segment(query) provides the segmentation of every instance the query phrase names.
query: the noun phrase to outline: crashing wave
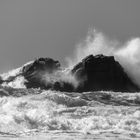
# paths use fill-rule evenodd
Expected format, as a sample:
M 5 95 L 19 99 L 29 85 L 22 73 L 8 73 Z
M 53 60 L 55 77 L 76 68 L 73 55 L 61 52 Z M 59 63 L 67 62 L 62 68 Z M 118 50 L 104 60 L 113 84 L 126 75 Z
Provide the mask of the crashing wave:
M 95 91 L 104 90 L 111 91 L 132 92 L 136 92 L 140 90 L 138 86 L 133 82 L 125 72 L 121 65 L 115 60 L 113 56 L 95 55 L 97 56 L 89 55 L 76 65 L 74 67 L 70 68 L 62 68 L 59 62 L 50 58 L 40 58 L 30 62 L 26 64 L 21 67 L 4 74 L 1 75 L 1 84 L 3 87 L 22 88 L 34 88 L 49 89 L 62 91 L 73 92 L 71 91 L 77 92 L 77 91 L 81 92 L 88 91 Z

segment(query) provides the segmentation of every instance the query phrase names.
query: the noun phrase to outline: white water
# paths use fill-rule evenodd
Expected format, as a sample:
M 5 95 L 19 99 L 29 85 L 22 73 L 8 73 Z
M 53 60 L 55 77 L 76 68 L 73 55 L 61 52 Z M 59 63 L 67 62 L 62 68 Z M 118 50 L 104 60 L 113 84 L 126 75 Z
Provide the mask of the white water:
M 0 98 L 0 131 L 1 137 L 5 136 L 12 137 L 12 136 L 22 138 L 26 136 L 33 137 L 34 135 L 38 135 L 43 134 L 44 139 L 50 136 L 55 136 L 59 139 L 58 133 L 61 135 L 65 134 L 65 137 L 69 136 L 70 138 L 74 132 L 74 136 L 80 137 L 79 134 L 83 136 L 93 137 L 100 137 L 101 139 L 107 135 L 111 137 L 116 137 L 114 136 L 122 137 L 124 136 L 130 138 L 134 136 L 139 139 L 140 135 L 140 107 L 139 109 L 140 101 L 140 97 L 139 93 L 112 93 L 106 92 L 82 93 L 71 93 L 51 91 L 43 91 L 39 94 L 33 93 L 35 95 L 29 95 L 18 97 L 12 97 L 12 96 Z M 105 95 L 111 95 L 111 98 L 109 98 Z
M 132 38 L 127 41 L 122 43 L 123 42 L 117 41 L 119 40 L 112 39 L 108 37 L 104 34 L 95 30 L 91 29 L 92 30 L 89 30 L 88 34 L 85 40 L 79 43 L 74 51 L 74 55 L 68 58 L 66 58 L 69 67 L 71 67 L 73 66 L 82 60 L 82 59 L 91 54 L 96 55 L 101 54 L 109 56 L 114 56 L 117 61 L 122 65 L 124 69 L 133 80 L 140 86 L 140 70 L 139 72 L 140 66 L 140 37 L 136 37 Z

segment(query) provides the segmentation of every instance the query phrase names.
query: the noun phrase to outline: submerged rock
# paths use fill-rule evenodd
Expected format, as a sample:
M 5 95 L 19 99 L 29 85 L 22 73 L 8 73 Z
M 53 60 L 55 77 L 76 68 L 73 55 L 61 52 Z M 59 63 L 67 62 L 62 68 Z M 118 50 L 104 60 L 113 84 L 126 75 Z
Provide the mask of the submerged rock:
M 133 82 L 124 71 L 124 70 L 120 64 L 116 61 L 115 60 L 113 56 L 95 55 L 97 56 L 90 55 L 85 58 L 73 68 L 71 72 L 75 76 L 77 80 L 81 82 L 81 83 L 77 90 L 82 91 L 89 91 L 93 90 L 95 91 L 100 90 L 113 91 L 130 92 L 134 92 L 139 91 L 139 90 L 138 86 L 134 83 Z

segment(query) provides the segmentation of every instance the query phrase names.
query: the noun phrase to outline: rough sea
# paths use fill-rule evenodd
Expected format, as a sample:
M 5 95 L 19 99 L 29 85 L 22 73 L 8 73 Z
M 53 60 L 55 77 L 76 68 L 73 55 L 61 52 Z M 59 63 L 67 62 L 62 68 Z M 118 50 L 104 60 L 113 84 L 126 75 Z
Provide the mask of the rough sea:
M 11 96 L 4 96 L 0 98 L 0 139 L 3 140 L 67 140 L 89 140 L 93 139 L 106 140 L 140 140 L 140 93 L 119 93 L 103 91 L 94 92 L 78 93 L 73 93 L 54 91 L 49 90 L 31 89 L 17 89 L 11 92 L 13 92 Z
M 24 78 L 19 76 L 14 83 L 9 83 L 8 86 L 13 88 L 0 89 L 0 140 L 140 140 L 140 93 L 126 93 L 106 91 L 86 92 L 81 93 L 69 92 L 64 92 L 48 90 L 34 89 L 26 89 L 23 84 Z M 88 36 L 85 42 L 78 45 L 78 48 L 76 52 L 76 56 L 74 60 L 68 59 L 70 62 L 68 63 L 76 63 L 80 61 L 85 56 L 89 54 L 98 54 L 102 53 L 106 55 L 113 55 L 119 61 L 135 82 L 140 83 L 140 75 L 139 71 L 140 65 L 139 50 L 140 39 L 138 38 L 133 39 L 123 44 L 109 40 L 101 33 L 94 34 L 94 38 Z M 3 79 L 7 79 L 10 75 L 13 76 L 18 75 L 20 68 L 5 74 Z

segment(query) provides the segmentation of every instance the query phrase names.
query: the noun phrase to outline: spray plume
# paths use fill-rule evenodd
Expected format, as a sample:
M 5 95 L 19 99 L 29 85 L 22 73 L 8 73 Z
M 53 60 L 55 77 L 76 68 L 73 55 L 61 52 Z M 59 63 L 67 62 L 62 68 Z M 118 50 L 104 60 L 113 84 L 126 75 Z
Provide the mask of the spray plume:
M 140 38 L 133 38 L 130 40 L 124 43 L 123 44 L 118 41 L 109 39 L 107 36 L 102 33 L 95 30 L 90 30 L 88 33 L 86 40 L 85 40 L 77 45 L 76 48 L 74 55 L 74 57 L 66 59 L 69 67 L 72 67 L 79 62 L 85 57 L 88 55 L 93 54 L 93 55 L 102 54 L 109 56 L 111 55 L 115 57 L 116 60 L 120 62 L 120 63 L 124 68 L 125 72 L 127 72 L 129 76 L 136 84 L 140 86 Z

